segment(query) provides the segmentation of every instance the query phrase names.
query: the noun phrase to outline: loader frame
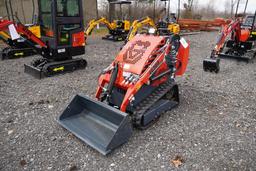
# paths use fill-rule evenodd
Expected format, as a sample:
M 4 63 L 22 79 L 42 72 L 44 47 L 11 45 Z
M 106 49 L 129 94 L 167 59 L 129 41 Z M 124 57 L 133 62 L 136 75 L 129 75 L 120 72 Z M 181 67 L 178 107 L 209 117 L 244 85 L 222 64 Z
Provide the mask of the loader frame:
M 186 69 L 189 55 L 189 43 L 181 41 L 180 36 L 174 35 L 165 36 L 147 35 L 141 35 L 137 34 L 132 40 L 127 42 L 115 59 L 100 75 L 98 79 L 98 85 L 95 97 L 96 101 L 85 96 L 77 95 L 59 117 L 58 122 L 65 128 L 92 147 L 105 155 L 109 153 L 121 145 L 127 142 L 132 133 L 132 127 L 143 129 L 147 128 L 157 121 L 160 116 L 167 111 L 175 107 L 179 104 L 179 91 L 178 86 L 175 82 L 176 75 L 183 75 Z

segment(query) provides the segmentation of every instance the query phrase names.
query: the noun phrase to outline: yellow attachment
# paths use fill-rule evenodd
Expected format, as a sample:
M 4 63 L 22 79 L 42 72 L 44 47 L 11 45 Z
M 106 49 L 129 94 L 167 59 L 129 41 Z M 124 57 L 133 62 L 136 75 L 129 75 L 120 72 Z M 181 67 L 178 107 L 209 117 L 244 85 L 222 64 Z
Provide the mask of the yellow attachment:
M 18 53 L 13 54 L 16 56 L 23 56 L 25 54 L 22 52 Z
M 255 35 L 256 35 L 256 32 L 253 32 L 250 34 Z
M 4 31 L 0 31 L 0 35 L 3 39 L 7 40 L 10 39 L 10 36 L 6 33 Z
M 54 72 L 63 71 L 64 70 L 64 66 L 62 66 L 60 67 L 54 68 L 53 70 Z
M 27 28 L 33 33 L 33 34 L 39 38 L 41 38 L 41 35 L 40 26 L 31 26 Z
M 115 29 L 119 27 L 118 23 L 117 25 L 118 21 L 119 20 L 113 20 L 113 22 L 111 24 L 112 28 Z
M 173 33 L 175 34 L 179 34 L 180 32 L 180 28 L 179 24 L 172 23 L 174 24 L 169 24 L 168 26 L 168 30 Z
M 124 29 L 125 31 L 129 31 L 130 29 L 130 25 L 131 25 L 130 21 L 126 20 L 122 21 L 124 22 Z

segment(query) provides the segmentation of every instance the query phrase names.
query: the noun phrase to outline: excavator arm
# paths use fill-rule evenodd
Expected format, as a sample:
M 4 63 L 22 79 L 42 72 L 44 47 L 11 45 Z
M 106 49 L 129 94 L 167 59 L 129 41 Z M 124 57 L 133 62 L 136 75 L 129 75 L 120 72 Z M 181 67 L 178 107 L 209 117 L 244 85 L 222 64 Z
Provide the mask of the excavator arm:
M 226 39 L 231 33 L 235 31 L 236 36 L 238 36 L 238 38 L 239 38 L 241 30 L 240 26 L 240 22 L 241 21 L 237 20 L 232 22 L 228 25 L 225 25 L 223 28 L 223 30 L 220 35 L 214 48 L 211 55 L 211 59 L 212 58 L 218 57 L 217 56 L 221 51 L 224 46 Z
M 151 18 L 147 17 L 137 20 L 134 21 L 130 30 L 127 37 L 126 41 L 129 41 L 135 36 L 139 29 L 146 25 L 148 25 L 154 28 L 155 29 L 157 29 L 155 24 L 153 20 Z
M 1 21 L 0 19 L 0 32 L 3 31 L 8 31 L 10 25 L 14 25 L 15 29 L 16 29 L 17 33 L 23 36 L 28 40 L 31 41 L 37 45 L 39 45 L 41 49 L 42 48 L 47 48 L 47 45 L 40 39 L 35 35 L 28 29 L 23 25 L 19 23 L 15 23 L 11 21 L 2 19 Z M 32 47 L 35 48 L 37 47 Z
M 88 25 L 85 30 L 85 36 L 89 36 L 92 32 L 95 27 L 99 24 L 103 24 L 106 25 L 109 30 L 111 30 L 115 29 L 115 24 L 109 22 L 106 18 L 103 17 L 97 20 L 94 20 L 94 19 L 90 21 Z
M 219 62 L 220 64 L 220 55 L 222 52 L 225 45 L 226 41 L 230 34 L 231 34 L 231 38 L 234 43 L 237 42 L 237 43 L 246 41 L 248 38 L 249 33 L 247 32 L 250 30 L 241 30 L 241 22 L 239 18 L 233 21 L 229 24 L 224 25 L 221 33 L 214 48 L 211 52 L 210 58 L 204 59 L 203 63 L 203 67 L 205 71 L 208 71 L 218 73 L 220 69 Z

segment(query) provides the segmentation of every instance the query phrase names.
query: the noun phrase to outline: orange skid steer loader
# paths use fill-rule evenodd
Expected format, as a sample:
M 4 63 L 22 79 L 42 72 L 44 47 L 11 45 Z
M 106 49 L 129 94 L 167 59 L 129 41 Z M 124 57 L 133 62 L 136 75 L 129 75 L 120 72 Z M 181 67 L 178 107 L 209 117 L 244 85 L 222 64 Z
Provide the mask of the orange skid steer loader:
M 161 36 L 146 34 L 137 35 L 124 46 L 111 65 L 104 70 L 100 75 L 98 81 L 98 87 L 96 93 L 96 101 L 85 96 L 77 95 L 60 116 L 58 121 L 61 125 L 82 140 L 103 154 L 106 155 L 119 146 L 128 141 L 132 133 L 132 126 L 141 129 L 145 129 L 155 122 L 159 118 L 161 114 L 171 109 L 179 104 L 179 95 L 178 86 L 175 82 L 175 77 L 183 75 L 187 66 L 189 55 L 189 43 L 178 35 Z

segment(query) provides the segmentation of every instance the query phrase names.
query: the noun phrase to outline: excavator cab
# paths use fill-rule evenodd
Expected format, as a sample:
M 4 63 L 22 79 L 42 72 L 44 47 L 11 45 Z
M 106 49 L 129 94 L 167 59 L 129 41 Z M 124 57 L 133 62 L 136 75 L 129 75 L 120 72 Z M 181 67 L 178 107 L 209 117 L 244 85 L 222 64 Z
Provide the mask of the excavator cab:
M 242 26 L 248 28 L 251 32 L 251 40 L 256 41 L 256 10 L 254 15 L 247 15 Z
M 108 28 L 109 34 L 105 35 L 107 36 L 102 37 L 102 39 L 114 41 L 121 41 L 125 40 L 129 32 L 131 24 L 130 21 L 124 19 L 123 15 L 122 14 L 122 5 L 125 4 L 131 4 L 131 1 L 123 0 L 120 0 L 116 1 L 111 1 L 110 4 L 119 4 L 120 6 L 120 12 L 122 17 L 117 20 L 110 21 L 104 17 L 102 17 L 98 19 L 94 19 L 90 21 L 86 28 L 84 32 L 85 34 L 85 38 L 86 38 L 91 34 L 93 30 L 98 24 L 102 24 L 106 26 Z
M 77 58 L 73 59 L 73 56 L 81 55 L 85 53 L 85 43 L 83 23 L 83 11 L 82 0 L 38 0 L 39 13 L 38 18 L 41 31 L 41 39 L 47 47 L 42 49 L 41 54 L 43 58 L 38 59 L 25 66 L 25 72 L 30 74 L 38 78 L 46 77 L 55 75 L 60 73 L 69 72 L 79 69 L 84 69 L 87 64 L 86 60 L 81 58 Z
M 53 58 L 58 59 L 58 58 L 63 59 L 64 55 L 67 58 L 78 55 L 81 55 L 85 53 L 85 46 L 83 33 L 83 21 L 82 4 L 81 0 L 39 0 L 39 22 L 41 29 L 41 34 L 43 42 L 48 42 L 49 47 L 51 48 L 54 54 Z
M 172 34 L 179 34 L 180 32 L 180 28 L 179 24 L 175 23 L 171 23 L 167 21 L 159 21 L 157 24 L 157 33 L 160 35 L 164 35 L 166 36 Z
M 117 29 L 125 29 L 125 23 L 121 20 L 115 20 L 114 22 L 116 23 Z
M 116 25 L 116 29 L 122 30 L 126 31 L 130 29 L 130 21 L 126 20 L 115 20 L 114 22 Z
M 131 3 L 131 1 L 127 0 L 117 0 L 115 1 L 111 1 L 110 4 L 119 5 L 120 9 L 120 18 L 118 20 L 114 20 L 113 22 L 115 26 L 114 29 L 110 29 L 109 32 L 110 33 L 101 39 L 116 41 L 121 41 L 125 40 L 129 32 L 131 24 L 130 21 L 124 19 L 123 13 L 122 10 L 122 6 L 125 5 L 130 5 Z
M 157 31 L 159 35 L 166 35 L 170 34 L 169 30 L 168 29 L 168 23 L 164 21 L 159 21 L 157 24 Z
M 172 12 L 170 16 L 170 7 L 171 3 L 170 0 L 160 0 L 165 3 L 165 12 L 166 18 L 162 17 L 162 19 L 158 21 L 156 25 L 157 25 L 157 32 L 159 35 L 163 35 L 165 36 L 173 34 L 179 34 L 180 32 L 180 27 L 178 23 L 177 25 L 177 21 L 176 14 Z M 178 8 L 180 9 L 180 3 Z M 167 3 L 168 1 L 168 5 L 167 7 Z M 179 14 L 178 15 L 179 17 Z

